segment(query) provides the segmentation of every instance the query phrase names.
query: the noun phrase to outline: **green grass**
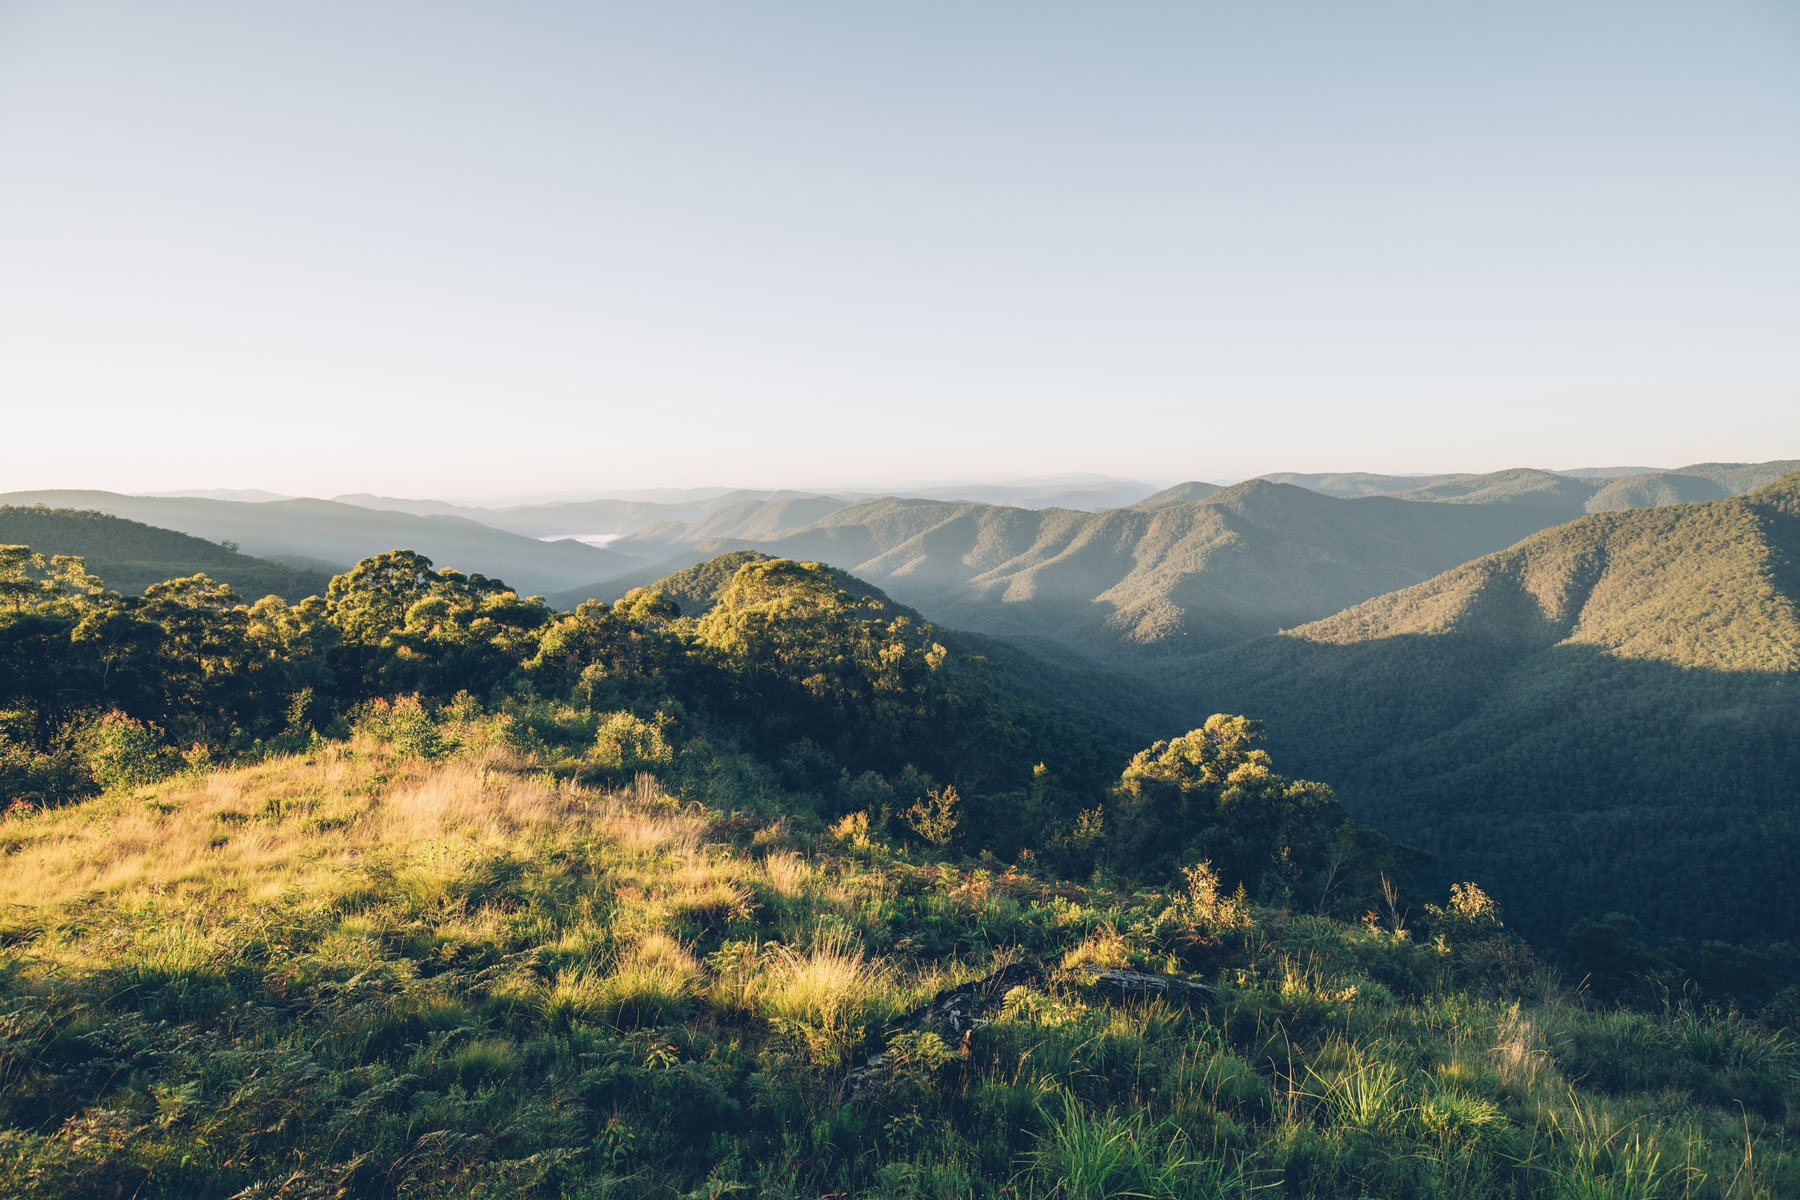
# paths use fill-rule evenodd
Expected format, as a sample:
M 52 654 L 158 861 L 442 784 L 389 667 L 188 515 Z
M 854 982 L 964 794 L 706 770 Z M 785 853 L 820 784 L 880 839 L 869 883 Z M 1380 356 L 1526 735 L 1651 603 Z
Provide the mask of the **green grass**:
M 1164 939 L 1170 898 L 906 851 L 868 832 L 846 841 L 801 817 L 685 802 L 648 777 L 616 792 L 572 783 L 580 764 L 487 744 L 428 761 L 365 736 L 296 756 L 171 780 L 0 823 L 0 1195 L 27 1197 L 906 1197 L 1653 1197 L 1752 1200 L 1800 1194 L 1790 1132 L 1800 1121 L 1800 1060 L 1787 1036 L 1737 1015 L 1677 1004 L 1659 1012 L 1609 1011 L 1473 944 L 1420 945 L 1371 927 L 1255 909 L 1250 924 L 1203 946 Z M 1016 962 L 1044 964 L 964 1042 L 901 1029 L 893 1023 L 935 993 Z M 1218 990 L 1202 1004 L 1116 1003 L 1091 987 L 1082 963 L 1201 976 Z M 851 1090 L 846 1070 L 883 1047 L 884 1064 Z

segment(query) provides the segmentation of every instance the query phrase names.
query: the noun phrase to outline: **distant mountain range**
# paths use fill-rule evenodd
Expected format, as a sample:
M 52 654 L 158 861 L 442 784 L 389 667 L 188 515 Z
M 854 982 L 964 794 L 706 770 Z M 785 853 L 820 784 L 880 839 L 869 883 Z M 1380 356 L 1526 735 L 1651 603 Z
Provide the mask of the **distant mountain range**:
M 1752 490 L 1800 468 L 1800 460 L 1781 460 L 1763 463 L 1703 463 L 1670 470 L 1630 467 L 1594 468 L 1554 471 L 1523 468 L 1483 474 L 1387 475 L 1360 473 L 1316 474 L 1280 473 L 1262 477 L 1271 481 L 1288 483 L 1339 498 L 1385 495 L 1420 500 L 1451 500 L 1480 503 L 1502 500 L 1544 504 L 1572 518 L 1585 513 L 1727 497 Z
M 1434 479 L 1360 476 L 1361 495 L 1344 499 L 1294 485 L 1259 479 L 1222 489 L 1200 482 L 1177 485 L 1125 507 L 1094 513 L 896 498 L 843 503 L 826 498 L 736 502 L 697 521 L 642 528 L 609 547 L 649 562 L 639 570 L 551 596 L 567 606 L 591 594 L 614 594 L 729 549 L 744 548 L 838 565 L 952 625 L 1003 637 L 1039 636 L 1111 663 L 1196 655 L 1323 617 L 1385 592 L 1402 588 L 1590 511 L 1652 500 L 1668 488 L 1726 496 L 1771 481 L 1800 463 L 1701 465 L 1659 475 L 1585 478 L 1528 469 Z
M 314 573 L 330 573 L 387 548 L 413 548 L 441 564 L 481 570 L 568 606 L 590 595 L 610 596 L 722 551 L 741 547 L 828 562 L 872 581 L 938 619 L 990 635 L 1043 638 L 1109 662 L 1193 656 L 1319 618 L 1504 547 L 1536 531 L 1597 511 L 1720 498 L 1757 488 L 1800 463 L 1700 464 L 1662 473 L 1600 468 L 1565 473 L 1520 469 L 1477 476 L 1282 475 L 1225 488 L 1198 480 L 1153 492 L 1128 480 L 1083 479 L 986 486 L 1033 503 L 1073 494 L 1131 500 L 1099 511 L 930 497 L 866 497 L 708 489 L 666 500 L 613 499 L 489 508 L 369 495 L 325 499 L 254 500 L 63 491 L 0 495 L 0 502 L 95 510 L 200 537 Z M 603 548 L 573 539 L 610 540 Z M 983 487 L 946 487 L 970 495 Z

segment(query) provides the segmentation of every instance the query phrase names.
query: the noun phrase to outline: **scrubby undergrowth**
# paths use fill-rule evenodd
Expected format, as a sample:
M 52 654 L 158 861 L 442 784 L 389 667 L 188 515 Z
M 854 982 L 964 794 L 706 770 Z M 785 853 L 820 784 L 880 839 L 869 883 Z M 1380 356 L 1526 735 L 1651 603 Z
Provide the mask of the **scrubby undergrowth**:
M 0 824 L 0 1194 L 24 1197 L 635 1196 L 1111 1196 L 1774 1197 L 1800 1194 L 1788 1137 L 1800 1113 L 1795 1047 L 1759 1024 L 1673 1002 L 1663 1014 L 1601 1010 L 1562 988 L 1468 896 L 1435 914 L 1431 945 L 1376 920 L 1358 924 L 1250 906 L 1195 874 L 1183 895 L 1064 883 L 1022 864 L 940 858 L 896 847 L 865 820 L 840 825 L 685 801 L 645 774 L 625 789 L 582 785 L 568 766 L 479 737 L 436 760 L 368 734 L 230 770 L 205 769 Z M 935 994 L 1018 962 L 1042 964 L 1041 983 L 1012 989 L 992 1022 L 958 1043 L 897 1021 Z M 1085 963 L 1178 975 L 1217 986 L 1203 1003 L 1114 1003 L 1085 984 Z M 852 1089 L 851 1067 L 883 1046 L 892 1052 Z

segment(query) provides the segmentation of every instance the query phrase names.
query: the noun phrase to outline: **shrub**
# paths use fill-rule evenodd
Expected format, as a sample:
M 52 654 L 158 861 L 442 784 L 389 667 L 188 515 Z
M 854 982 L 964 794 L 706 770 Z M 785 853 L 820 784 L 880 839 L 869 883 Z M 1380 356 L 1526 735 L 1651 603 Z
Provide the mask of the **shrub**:
M 355 733 L 386 742 L 402 755 L 428 759 L 440 758 L 447 749 L 435 722 L 417 694 L 390 699 L 376 698 L 363 706 L 353 727 Z
M 0 808 L 17 804 L 22 808 L 40 809 L 72 801 L 90 793 L 95 789 L 91 770 L 83 755 L 66 743 L 48 752 L 38 752 L 27 746 L 11 742 L 0 736 Z
M 1248 928 L 1252 920 L 1250 903 L 1242 884 L 1229 896 L 1223 894 L 1219 877 L 1209 861 L 1202 862 L 1182 872 L 1188 888 L 1178 895 L 1161 916 L 1158 923 L 1166 926 L 1172 924 L 1187 935 L 1208 935 Z
M 960 798 L 953 786 L 947 785 L 941 788 L 930 789 L 926 796 L 918 798 L 902 815 L 908 825 L 919 837 L 932 846 L 941 848 L 949 843 L 959 822 L 957 808 Z
M 1043 847 L 1043 856 L 1048 863 L 1065 875 L 1074 876 L 1084 875 L 1093 867 L 1098 847 L 1105 834 L 1104 813 L 1099 805 L 1079 811 L 1071 829 L 1054 833 L 1047 839 Z
M 134 719 L 115 709 L 103 715 L 89 731 L 86 741 L 88 766 L 96 783 L 104 790 L 135 786 L 155 781 L 165 773 L 160 752 L 163 731 L 155 724 Z
M 1446 943 L 1478 940 L 1498 932 L 1502 926 L 1498 905 L 1474 882 L 1452 884 L 1448 905 L 1426 904 L 1425 909 L 1436 939 Z
M 438 736 L 442 742 L 442 752 L 471 753 L 500 749 L 529 753 L 542 747 L 542 740 L 530 727 L 511 712 L 486 713 L 478 701 L 467 691 L 460 691 L 443 709 L 436 724 Z
M 666 739 L 662 723 L 647 722 L 626 710 L 608 714 L 597 730 L 592 751 L 594 762 L 603 771 L 611 775 L 622 777 L 659 767 L 666 767 L 674 762 L 674 751 Z
M 866 854 L 874 847 L 870 834 L 870 818 L 866 810 L 847 814 L 832 827 L 831 831 L 834 837 L 847 846 L 853 852 Z

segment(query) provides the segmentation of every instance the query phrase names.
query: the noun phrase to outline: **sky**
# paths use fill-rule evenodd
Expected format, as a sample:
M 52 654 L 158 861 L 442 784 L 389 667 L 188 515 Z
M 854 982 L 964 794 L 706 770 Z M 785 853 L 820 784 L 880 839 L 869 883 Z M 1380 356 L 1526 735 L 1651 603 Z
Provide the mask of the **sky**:
M 70 486 L 145 491 L 208 486 L 473 498 L 697 485 L 850 487 L 1091 472 L 1150 480 L 1233 479 L 1275 470 L 1435 471 L 1800 458 L 1800 4 L 1741 0 L 1515 3 L 831 3 L 227 2 L 0 0 L 0 490 Z

